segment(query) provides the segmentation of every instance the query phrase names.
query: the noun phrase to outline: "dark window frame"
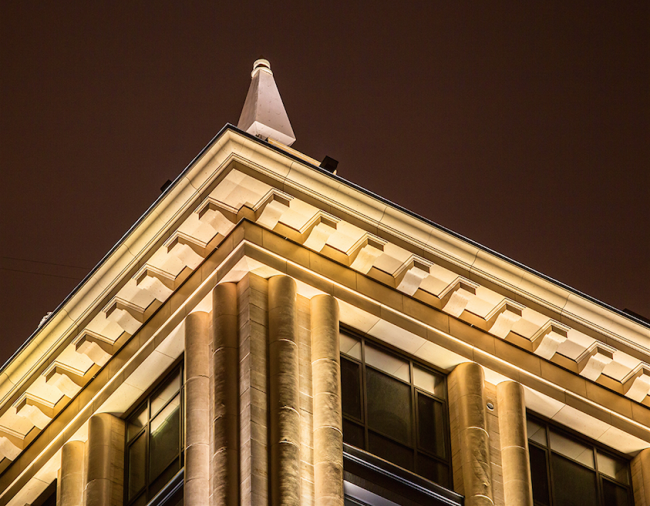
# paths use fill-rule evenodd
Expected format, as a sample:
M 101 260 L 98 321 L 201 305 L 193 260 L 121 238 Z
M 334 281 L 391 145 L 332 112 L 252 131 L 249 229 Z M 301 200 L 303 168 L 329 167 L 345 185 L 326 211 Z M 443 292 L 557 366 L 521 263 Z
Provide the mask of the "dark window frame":
M 128 506 L 138 503 L 143 496 L 148 496 L 153 484 L 170 469 L 173 464 L 177 461 L 179 469 L 170 480 L 174 480 L 178 476 L 183 476 L 182 472 L 184 468 L 185 426 L 185 378 L 184 359 L 182 355 L 170 366 L 160 376 L 140 397 L 126 413 L 123 417 L 126 423 L 125 438 L 124 467 L 124 505 Z M 151 421 L 176 399 L 177 395 L 180 396 L 179 413 L 180 420 L 179 427 L 179 451 L 176 455 L 157 476 L 152 479 L 149 478 L 150 444 L 151 435 L 150 428 Z M 145 486 L 129 500 L 129 448 L 141 437 L 145 437 L 145 465 L 144 476 Z M 180 382 L 179 391 L 158 408 L 155 413 L 151 415 L 151 401 L 153 396 L 162 384 L 178 373 L 180 376 Z M 129 438 L 129 419 L 145 405 L 147 406 L 147 421 L 139 431 Z M 147 498 L 145 504 L 147 504 L 165 490 L 168 484 L 164 484 L 152 496 Z
M 341 325 L 339 329 L 340 333 L 346 334 L 361 342 L 361 360 L 342 353 L 341 358 L 356 363 L 360 368 L 361 420 L 343 413 L 343 420 L 353 424 L 363 429 L 363 451 L 369 452 L 369 431 L 412 451 L 413 469 L 407 471 L 414 473 L 426 479 L 423 475 L 418 474 L 418 455 L 420 454 L 446 467 L 448 479 L 447 487 L 453 488 L 453 468 L 451 456 L 451 442 L 448 395 L 447 390 L 447 374 L 442 371 L 395 347 L 379 341 L 354 329 Z M 367 377 L 367 367 L 410 387 L 411 419 L 411 442 L 408 446 L 403 442 L 374 428 L 368 427 Z M 444 438 L 444 458 L 421 447 L 420 442 L 419 428 L 418 395 L 422 395 L 442 404 L 444 426 L 441 431 Z M 396 357 L 409 363 L 410 383 L 366 363 L 365 358 L 366 343 L 379 350 Z M 413 370 L 415 366 L 440 378 L 444 381 L 445 398 L 443 398 L 415 386 Z
M 547 485 L 547 489 L 551 506 L 553 506 L 557 500 L 555 496 L 552 462 L 550 456 L 555 455 L 595 474 L 599 506 L 606 506 L 603 491 L 603 481 L 608 481 L 619 487 L 625 488 L 627 492 L 628 506 L 634 506 L 634 494 L 630 464 L 631 460 L 629 456 L 606 446 L 554 421 L 536 413 L 526 410 L 526 418 L 544 427 L 547 444 L 544 446 L 528 438 L 528 445 L 545 452 Z M 592 468 L 553 449 L 550 445 L 550 430 L 560 435 L 592 448 L 594 467 Z M 598 470 L 598 453 L 627 462 L 627 483 L 620 482 Z M 544 506 L 544 503 L 537 502 L 533 496 L 534 506 Z

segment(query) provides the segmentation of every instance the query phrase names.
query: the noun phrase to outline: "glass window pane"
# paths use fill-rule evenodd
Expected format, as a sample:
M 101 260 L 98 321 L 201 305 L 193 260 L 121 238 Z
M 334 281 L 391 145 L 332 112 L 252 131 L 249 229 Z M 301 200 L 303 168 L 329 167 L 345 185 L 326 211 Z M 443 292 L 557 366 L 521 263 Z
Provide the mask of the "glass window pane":
M 595 472 L 585 468 L 560 456 L 553 454 L 551 457 L 553 478 L 554 506 L 599 505 L 598 498 L 596 476 Z
M 363 449 L 365 448 L 364 439 L 364 428 L 354 423 L 344 419 L 343 422 L 343 441 L 348 444 Z
M 361 353 L 361 341 L 356 338 L 343 333 L 339 333 L 340 339 L 340 352 L 358 360 L 362 360 Z
M 181 384 L 181 372 L 179 370 L 160 386 L 151 398 L 151 414 L 152 418 L 174 395 L 179 392 Z
M 546 455 L 547 455 L 546 451 L 539 448 L 533 445 L 529 445 L 529 453 L 531 469 L 533 496 L 535 503 L 538 504 L 548 506 L 550 503 L 550 497 L 548 485 L 548 476 Z
M 180 395 L 179 395 L 162 410 L 161 413 L 152 420 L 150 426 L 150 463 L 149 480 L 152 481 L 169 465 L 172 460 L 179 455 L 180 449 Z
M 445 458 L 445 435 L 444 412 L 442 403 L 418 392 L 417 396 L 418 402 L 418 426 L 419 444 L 421 448 L 441 457 Z
M 139 433 L 144 426 L 148 420 L 147 403 L 144 403 L 129 419 L 127 429 L 128 440 L 130 440 Z
M 341 374 L 342 396 L 342 403 L 343 413 L 354 418 L 361 420 L 363 419 L 362 412 L 361 389 L 361 365 L 341 357 Z
M 375 433 L 369 431 L 369 446 L 368 451 L 379 457 L 384 459 L 408 470 L 414 471 L 413 460 L 413 450 L 403 446 Z
M 132 443 L 128 449 L 128 497 L 131 499 L 136 496 L 139 491 L 144 487 L 145 482 L 146 446 L 146 434 L 143 434 Z
M 598 450 L 597 454 L 598 464 L 598 471 L 622 483 L 629 484 L 628 471 L 628 465 L 626 461 L 602 453 Z
M 417 459 L 417 474 L 418 474 L 446 488 L 450 488 L 449 477 L 449 470 L 447 466 L 433 459 L 422 454 L 418 454 Z
M 390 354 L 368 345 L 365 346 L 365 358 L 366 364 L 373 366 L 406 382 L 410 382 L 409 363 Z
M 445 395 L 444 380 L 441 376 L 422 369 L 414 365 L 413 372 L 413 382 L 416 387 L 433 394 L 444 399 Z
M 368 426 L 408 445 L 411 445 L 411 426 L 412 422 L 411 413 L 411 388 L 397 380 L 367 367 L 367 394 Z
M 178 461 L 175 461 L 164 470 L 160 475 L 150 486 L 148 491 L 148 495 L 149 499 L 153 499 L 154 496 L 162 490 L 177 473 L 180 469 Z
M 576 440 L 571 439 L 552 430 L 550 432 L 550 443 L 551 449 L 563 455 L 579 462 L 593 469 L 594 467 L 593 448 L 586 445 Z
M 546 431 L 545 426 L 538 423 L 530 419 L 527 419 L 527 431 L 528 439 L 533 441 L 545 447 L 547 446 Z
M 146 505 L 148 501 L 147 496 L 144 492 L 134 503 L 131 503 L 131 506 L 146 506 Z
M 623 487 L 617 485 L 607 480 L 603 479 L 602 481 L 604 504 L 608 506 L 629 506 L 627 490 Z

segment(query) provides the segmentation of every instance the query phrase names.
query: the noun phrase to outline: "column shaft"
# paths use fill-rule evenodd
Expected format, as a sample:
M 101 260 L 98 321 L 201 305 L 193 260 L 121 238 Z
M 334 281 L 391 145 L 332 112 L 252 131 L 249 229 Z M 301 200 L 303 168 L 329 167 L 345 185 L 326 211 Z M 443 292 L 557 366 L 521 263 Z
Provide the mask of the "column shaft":
M 271 446 L 271 503 L 275 506 L 300 506 L 300 481 L 301 477 L 300 458 L 299 363 L 299 356 L 297 340 L 296 287 L 293 279 L 286 276 L 276 276 L 269 279 L 268 287 L 270 396 Z
M 461 458 L 463 482 L 466 506 L 484 506 L 493 505 L 493 501 L 490 459 L 489 452 L 489 439 L 485 409 L 484 382 L 484 375 L 481 366 L 473 362 L 459 364 L 452 373 L 455 377 L 458 385 L 458 397 L 455 403 L 458 410 L 458 428 Z
M 210 397 L 209 375 L 210 371 L 210 314 L 203 312 L 196 312 L 189 315 L 185 322 L 185 391 L 186 419 L 185 428 L 186 440 L 185 455 L 184 500 L 185 504 L 203 504 L 208 505 L 210 493 L 210 413 L 208 401 Z
M 89 421 L 89 434 L 87 446 L 87 483 L 85 489 L 85 506 L 113 506 L 123 504 L 124 459 L 125 427 L 124 421 L 107 413 L 101 413 L 91 417 Z
M 315 506 L 342 506 L 344 502 L 343 485 L 343 448 L 339 337 L 339 314 L 337 301 L 330 295 L 317 295 L 311 299 L 311 341 L 313 400 L 314 487 Z
M 216 286 L 213 292 L 213 322 L 214 348 L 213 361 L 214 395 L 213 413 L 214 419 L 214 445 L 212 461 L 213 498 L 212 505 L 217 506 L 237 506 L 239 502 L 239 420 L 238 333 L 237 288 L 235 283 L 225 283 Z
M 85 481 L 84 476 L 85 442 L 80 441 L 72 441 L 65 444 L 62 448 L 60 476 L 58 486 L 58 506 L 83 506 Z
M 497 390 L 498 411 L 504 490 L 505 506 L 533 506 L 533 501 L 525 409 L 525 404 L 523 387 L 519 383 L 511 381 L 498 383 Z

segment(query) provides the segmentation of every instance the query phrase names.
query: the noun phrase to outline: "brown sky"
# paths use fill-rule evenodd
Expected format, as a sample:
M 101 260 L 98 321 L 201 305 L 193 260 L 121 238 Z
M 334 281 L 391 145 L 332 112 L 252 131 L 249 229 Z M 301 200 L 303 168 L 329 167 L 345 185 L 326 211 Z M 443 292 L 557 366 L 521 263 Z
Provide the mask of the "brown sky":
M 340 160 L 339 174 L 351 181 L 611 305 L 650 315 L 650 3 L 646 2 L 511 2 L 311 2 L 246 4 L 242 2 L 1 2 L 0 12 L 0 364 L 33 332 L 43 314 L 55 308 L 158 196 L 160 185 L 176 176 L 227 121 L 236 124 L 250 80 L 251 63 L 261 55 L 269 59 L 298 140 L 294 147 L 320 160 L 326 154 Z

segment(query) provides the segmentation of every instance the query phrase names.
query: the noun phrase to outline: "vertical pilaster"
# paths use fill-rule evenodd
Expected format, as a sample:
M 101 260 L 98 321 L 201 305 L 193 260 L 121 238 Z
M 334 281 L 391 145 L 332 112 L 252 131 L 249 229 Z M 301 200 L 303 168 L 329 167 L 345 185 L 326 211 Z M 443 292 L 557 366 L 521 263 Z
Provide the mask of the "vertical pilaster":
M 533 502 L 528 444 L 524 394 L 523 387 L 518 382 L 507 381 L 497 384 L 497 398 L 499 413 L 499 430 L 501 441 L 501 452 L 503 476 L 504 494 L 506 506 L 532 506 Z
M 296 285 L 294 280 L 286 276 L 275 276 L 269 279 L 268 290 L 270 395 L 271 447 L 271 503 L 275 506 L 298 506 L 300 502 L 300 421 L 299 380 L 299 354 L 297 340 Z
M 268 373 L 267 357 L 268 345 L 268 281 L 250 272 L 237 283 L 239 322 L 239 351 L 240 439 L 240 502 L 242 506 L 267 506 L 269 502 L 268 488 L 269 490 L 268 413 L 267 377 Z
M 72 441 L 67 443 L 62 447 L 61 460 L 61 465 L 57 490 L 58 497 L 57 502 L 57 506 L 83 506 L 85 481 L 84 473 L 85 447 L 85 443 L 81 441 Z
M 633 486 L 634 502 L 636 506 L 646 506 L 650 504 L 650 449 L 644 449 L 632 460 L 631 464 L 632 484 Z
M 339 322 L 338 302 L 330 295 L 317 295 L 311 299 L 311 337 L 313 397 L 314 483 L 315 506 L 342 506 L 344 501 L 343 486 L 343 452 L 339 338 L 338 340 Z
M 452 374 L 457 390 L 457 395 L 453 402 L 457 411 L 458 437 L 461 461 L 463 490 L 466 506 L 493 506 L 493 501 L 489 447 L 489 438 L 485 411 L 484 376 L 481 366 L 473 362 L 468 362 L 457 365 Z
M 101 413 L 91 417 L 89 421 L 89 433 L 87 445 L 87 481 L 85 489 L 85 506 L 115 506 L 123 504 L 124 456 L 125 432 L 125 425 L 124 421 L 108 413 Z
M 225 283 L 216 286 L 213 292 L 213 329 L 214 339 L 213 370 L 214 396 L 213 413 L 214 443 L 212 462 L 213 498 L 212 505 L 217 506 L 237 506 L 239 502 L 239 458 L 238 433 L 239 429 L 238 416 L 239 409 L 238 398 L 239 389 L 238 366 L 239 361 L 238 342 L 237 286 L 233 283 Z
M 189 314 L 185 321 L 185 380 L 186 428 L 184 504 L 203 504 L 208 505 L 210 493 L 210 412 L 209 406 L 210 392 L 209 374 L 210 370 L 210 314 L 203 312 L 198 312 Z

